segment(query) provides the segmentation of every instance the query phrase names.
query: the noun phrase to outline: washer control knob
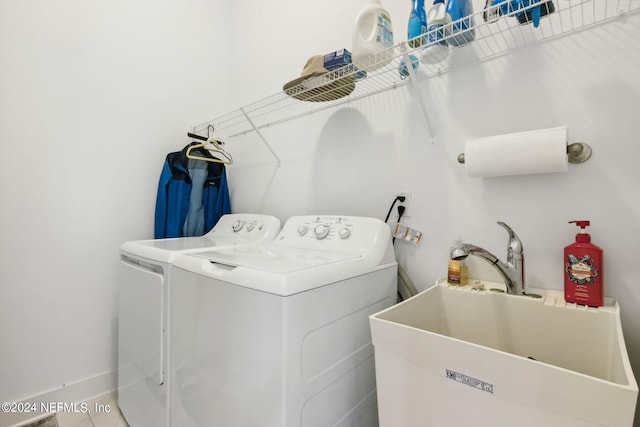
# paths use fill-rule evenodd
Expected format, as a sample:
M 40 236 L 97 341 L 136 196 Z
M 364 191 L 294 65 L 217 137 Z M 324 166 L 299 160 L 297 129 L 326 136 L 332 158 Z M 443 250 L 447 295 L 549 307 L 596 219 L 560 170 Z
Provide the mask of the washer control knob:
M 246 229 L 247 231 L 251 231 L 255 228 L 256 224 L 253 222 L 251 222 L 246 224 Z
M 314 232 L 316 239 L 320 240 L 325 238 L 329 234 L 330 228 L 328 225 L 324 224 L 320 224 L 314 228 Z
M 300 236 L 304 236 L 307 232 L 309 228 L 307 225 L 302 225 L 298 227 L 297 231 Z
M 339 235 L 341 239 L 346 239 L 350 236 L 351 232 L 350 229 L 346 228 L 342 228 L 339 232 Z
M 241 220 L 236 220 L 233 224 L 232 226 L 232 230 L 235 232 L 239 232 L 244 226 L 245 222 Z

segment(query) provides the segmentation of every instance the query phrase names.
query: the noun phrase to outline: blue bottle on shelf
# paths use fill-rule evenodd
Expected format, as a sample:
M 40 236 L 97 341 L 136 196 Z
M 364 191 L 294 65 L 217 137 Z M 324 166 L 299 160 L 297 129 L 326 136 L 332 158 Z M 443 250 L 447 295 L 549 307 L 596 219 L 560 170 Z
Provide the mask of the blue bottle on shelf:
M 517 4 L 517 8 L 528 9 L 524 12 L 516 13 L 516 17 L 520 24 L 526 24 L 533 23 L 533 26 L 537 28 L 541 18 L 555 11 L 555 6 L 551 0 L 546 2 L 531 0 L 519 0 L 515 2 Z M 534 4 L 538 4 L 534 7 L 529 9 L 529 7 Z
M 515 16 L 520 24 L 527 24 L 532 23 L 534 27 L 538 27 L 541 18 L 555 12 L 555 7 L 552 0 L 545 1 L 541 0 L 487 0 L 484 16 L 484 21 L 496 21 L 501 15 L 506 16 Z M 529 6 L 536 4 L 533 8 Z
M 420 36 L 426 33 L 427 29 L 427 19 L 424 4 L 424 0 L 411 0 L 412 7 L 408 22 L 408 28 L 407 35 L 409 46 L 415 48 L 423 45 L 424 39 Z
M 450 17 L 452 22 L 451 37 L 448 41 L 449 45 L 456 46 L 461 46 L 475 40 L 475 24 L 473 16 L 473 8 L 471 0 L 448 0 L 446 6 L 446 11 Z
M 421 61 L 427 64 L 434 64 L 443 61 L 448 57 L 449 49 L 447 39 L 448 39 L 451 20 L 449 16 L 446 12 L 445 0 L 434 0 L 432 5 L 427 12 L 427 18 L 428 26 L 425 45 L 420 52 Z

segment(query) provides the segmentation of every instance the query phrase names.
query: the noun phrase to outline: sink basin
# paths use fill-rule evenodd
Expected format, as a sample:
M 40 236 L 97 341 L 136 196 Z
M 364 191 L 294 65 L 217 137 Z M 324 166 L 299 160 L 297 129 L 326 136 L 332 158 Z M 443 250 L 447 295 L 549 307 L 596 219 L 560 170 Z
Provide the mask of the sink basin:
M 457 426 L 461 425 L 494 426 L 512 425 L 525 426 L 632 426 L 638 390 L 628 358 L 621 327 L 619 306 L 615 300 L 606 297 L 604 307 L 594 308 L 564 302 L 562 292 L 544 290 L 537 298 L 494 292 L 490 288 L 505 288 L 502 284 L 479 282 L 464 287 L 452 286 L 440 282 L 410 299 L 371 316 L 370 321 L 375 357 L 380 426 Z

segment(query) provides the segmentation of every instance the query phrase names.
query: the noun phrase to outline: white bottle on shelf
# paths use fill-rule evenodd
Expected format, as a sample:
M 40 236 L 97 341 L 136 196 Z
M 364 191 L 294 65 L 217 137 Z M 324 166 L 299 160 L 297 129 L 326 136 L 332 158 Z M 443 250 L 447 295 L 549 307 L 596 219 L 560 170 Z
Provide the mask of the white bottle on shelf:
M 369 0 L 369 2 L 359 13 L 356 18 L 353 32 L 352 47 L 352 61 L 357 68 L 372 71 L 380 68 L 389 63 L 393 57 L 393 49 L 394 43 L 393 32 L 390 15 L 386 9 L 382 6 L 381 0 Z

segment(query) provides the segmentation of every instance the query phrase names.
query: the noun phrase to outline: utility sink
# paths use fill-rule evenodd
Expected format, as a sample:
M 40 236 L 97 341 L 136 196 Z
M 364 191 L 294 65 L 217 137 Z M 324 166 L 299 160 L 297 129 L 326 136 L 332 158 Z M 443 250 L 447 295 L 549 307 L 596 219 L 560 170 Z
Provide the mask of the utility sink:
M 621 327 L 619 306 L 615 300 L 606 297 L 604 307 L 594 308 L 564 302 L 562 292 L 543 290 L 536 297 L 510 295 L 490 290 L 505 287 L 501 284 L 475 281 L 466 287 L 451 286 L 443 280 L 410 299 L 371 316 L 370 320 L 375 356 L 380 426 L 507 426 L 632 426 L 638 389 L 628 358 Z

